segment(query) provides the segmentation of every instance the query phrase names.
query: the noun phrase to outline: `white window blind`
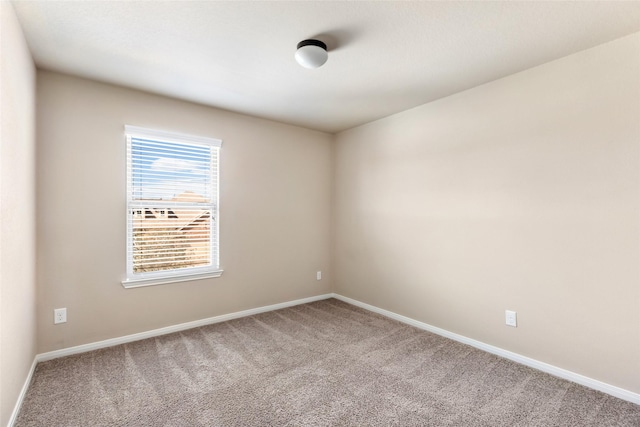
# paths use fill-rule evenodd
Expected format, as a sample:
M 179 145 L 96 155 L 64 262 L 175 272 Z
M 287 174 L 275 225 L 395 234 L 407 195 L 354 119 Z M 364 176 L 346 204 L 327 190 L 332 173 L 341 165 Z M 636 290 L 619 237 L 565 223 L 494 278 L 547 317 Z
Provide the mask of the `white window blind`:
M 125 126 L 127 146 L 127 278 L 123 283 L 124 287 L 141 286 L 219 276 L 218 207 L 218 169 L 221 141 L 216 139 L 171 133 L 130 126 Z

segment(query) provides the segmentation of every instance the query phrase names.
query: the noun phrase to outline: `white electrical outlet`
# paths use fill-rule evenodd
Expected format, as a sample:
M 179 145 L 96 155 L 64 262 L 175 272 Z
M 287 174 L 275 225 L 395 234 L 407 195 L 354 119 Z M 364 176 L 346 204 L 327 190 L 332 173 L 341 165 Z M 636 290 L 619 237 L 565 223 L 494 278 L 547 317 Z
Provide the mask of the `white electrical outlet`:
M 67 322 L 67 309 L 65 308 L 60 308 L 58 309 L 54 309 L 54 324 L 65 323 Z
M 322 272 L 321 271 L 317 271 L 316 275 L 316 279 L 319 280 L 321 280 L 322 276 Z
M 508 326 L 517 327 L 517 313 L 514 311 L 506 310 L 505 313 L 505 317 L 506 325 Z

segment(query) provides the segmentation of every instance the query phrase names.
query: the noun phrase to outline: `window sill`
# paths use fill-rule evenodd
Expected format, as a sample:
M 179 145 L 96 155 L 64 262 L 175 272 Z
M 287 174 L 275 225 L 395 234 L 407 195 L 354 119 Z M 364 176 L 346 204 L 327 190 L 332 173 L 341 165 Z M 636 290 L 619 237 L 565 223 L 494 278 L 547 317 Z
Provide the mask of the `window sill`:
M 220 277 L 224 271 L 222 269 L 194 274 L 187 274 L 171 276 L 156 277 L 133 279 L 126 279 L 121 282 L 124 288 L 133 288 L 158 285 L 180 282 L 212 278 Z

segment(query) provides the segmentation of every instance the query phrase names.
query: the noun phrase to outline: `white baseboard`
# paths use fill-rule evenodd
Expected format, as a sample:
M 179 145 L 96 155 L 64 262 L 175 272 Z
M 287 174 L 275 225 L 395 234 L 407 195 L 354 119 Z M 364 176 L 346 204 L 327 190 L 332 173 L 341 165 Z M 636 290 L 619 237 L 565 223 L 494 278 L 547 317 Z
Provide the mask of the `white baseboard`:
M 334 293 L 333 297 L 347 303 L 382 315 L 397 320 L 401 322 L 471 346 L 479 349 L 530 367 L 552 375 L 605 393 L 624 400 L 640 405 L 640 394 L 587 377 L 528 357 L 451 332 L 371 305 Z
M 19 395 L 13 411 L 7 425 L 8 427 L 12 427 L 16 420 L 23 401 L 25 397 L 36 367 L 37 363 L 37 355 L 33 361 L 26 379 Z
M 82 345 L 76 346 L 39 354 L 36 357 L 36 361 L 39 362 L 113 346 L 141 340 L 212 324 L 249 316 L 257 314 L 280 309 L 331 298 L 334 294 L 325 294 L 316 296 L 260 307 L 222 315 L 152 330 Z

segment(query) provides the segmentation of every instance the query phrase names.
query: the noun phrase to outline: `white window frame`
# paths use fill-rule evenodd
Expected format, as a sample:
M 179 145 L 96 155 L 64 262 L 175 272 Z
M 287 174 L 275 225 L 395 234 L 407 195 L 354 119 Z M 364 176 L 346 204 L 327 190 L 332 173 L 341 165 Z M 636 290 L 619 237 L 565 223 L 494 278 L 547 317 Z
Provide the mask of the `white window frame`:
M 126 217 L 127 228 L 126 249 L 126 277 L 121 283 L 126 288 L 131 288 L 219 277 L 224 271 L 220 268 L 219 255 L 220 250 L 219 239 L 219 171 L 221 140 L 212 138 L 176 133 L 125 125 L 125 133 L 127 160 L 126 162 L 127 176 L 126 192 L 127 196 Z M 133 229 L 131 217 L 133 211 L 141 210 L 144 216 L 144 208 L 141 203 L 133 200 L 133 188 L 131 144 L 131 138 L 140 138 L 163 142 L 193 144 L 208 146 L 218 150 L 218 154 L 212 162 L 218 162 L 211 165 L 212 198 L 210 206 L 211 212 L 211 240 L 210 244 L 211 258 L 211 266 L 193 267 L 186 269 L 165 270 L 139 273 L 133 273 Z M 164 205 L 160 202 L 158 206 Z

